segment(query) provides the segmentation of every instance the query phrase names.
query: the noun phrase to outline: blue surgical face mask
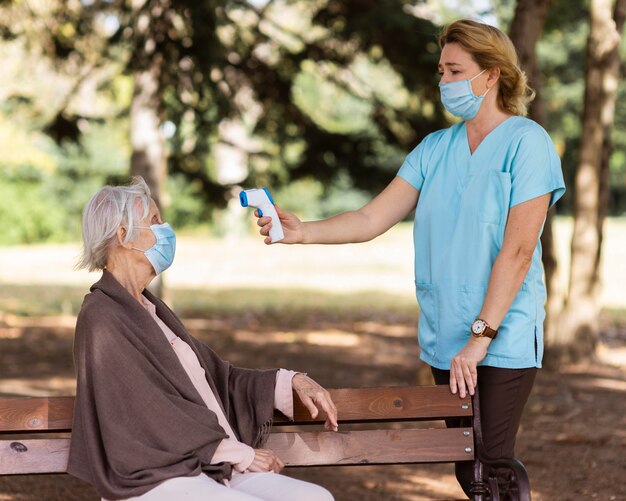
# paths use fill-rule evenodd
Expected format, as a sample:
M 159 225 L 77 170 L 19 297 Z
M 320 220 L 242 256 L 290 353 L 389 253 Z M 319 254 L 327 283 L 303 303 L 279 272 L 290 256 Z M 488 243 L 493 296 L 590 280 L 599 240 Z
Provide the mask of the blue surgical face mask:
M 471 120 L 476 116 L 480 108 L 481 104 L 489 89 L 481 96 L 474 95 L 471 84 L 473 80 L 487 70 L 485 69 L 470 79 L 461 80 L 457 81 L 439 84 L 442 103 L 449 113 L 465 120 Z
M 137 227 L 140 228 L 150 228 L 156 237 L 156 243 L 146 251 L 133 247 L 133 249 L 143 252 L 146 257 L 152 265 L 157 275 L 170 267 L 174 260 L 176 245 L 176 237 L 174 231 L 167 222 L 163 224 L 155 224 L 148 227 Z

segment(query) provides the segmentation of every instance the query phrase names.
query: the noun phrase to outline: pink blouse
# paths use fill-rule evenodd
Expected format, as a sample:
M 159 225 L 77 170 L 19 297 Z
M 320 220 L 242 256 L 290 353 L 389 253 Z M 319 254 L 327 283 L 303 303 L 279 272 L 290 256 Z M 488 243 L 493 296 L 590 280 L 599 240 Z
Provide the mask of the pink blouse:
M 232 464 L 236 472 L 245 472 L 254 459 L 255 455 L 253 448 L 237 440 L 234 433 L 206 379 L 206 375 L 195 353 L 187 343 L 173 333 L 157 315 L 155 306 L 142 296 L 143 305 L 157 323 L 162 330 L 196 389 L 209 409 L 217 415 L 219 424 L 227 432 L 228 438 L 222 440 L 211 460 L 211 464 L 216 464 L 222 462 L 227 462 Z M 281 369 L 277 373 L 275 390 L 274 403 L 275 408 L 292 420 L 293 416 L 292 378 L 297 372 Z

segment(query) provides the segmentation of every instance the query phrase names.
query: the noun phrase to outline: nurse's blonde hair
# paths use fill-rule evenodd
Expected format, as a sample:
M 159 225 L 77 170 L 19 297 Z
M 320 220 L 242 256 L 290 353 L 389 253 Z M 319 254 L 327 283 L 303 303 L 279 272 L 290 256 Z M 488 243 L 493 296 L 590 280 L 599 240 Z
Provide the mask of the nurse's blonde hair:
M 519 65 L 518 57 L 514 46 L 509 37 L 500 30 L 492 26 L 471 20 L 463 19 L 444 27 L 439 37 L 439 44 L 441 48 L 450 43 L 456 43 L 469 53 L 480 68 L 489 70 L 498 67 L 500 72 L 497 103 L 501 110 L 514 115 L 526 116 L 528 105 L 535 97 L 535 93 L 528 84 L 526 75 Z

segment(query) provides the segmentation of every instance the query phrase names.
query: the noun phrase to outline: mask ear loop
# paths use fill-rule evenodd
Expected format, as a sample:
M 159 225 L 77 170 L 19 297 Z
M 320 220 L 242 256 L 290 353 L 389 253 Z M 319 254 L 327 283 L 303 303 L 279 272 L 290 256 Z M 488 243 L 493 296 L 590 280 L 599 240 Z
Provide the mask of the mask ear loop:
M 470 79 L 470 82 L 477 78 L 479 76 L 487 70 L 486 68 L 484 69 L 480 72 Z
M 131 250 L 135 250 L 144 253 L 146 252 L 150 249 L 143 250 L 135 247 L 131 247 Z M 151 226 L 135 226 L 136 229 L 151 229 Z
M 484 69 L 469 80 L 471 82 L 486 71 L 487 71 L 487 68 Z M 491 88 L 488 87 L 484 94 L 481 96 L 479 97 L 483 98 L 485 97 Z

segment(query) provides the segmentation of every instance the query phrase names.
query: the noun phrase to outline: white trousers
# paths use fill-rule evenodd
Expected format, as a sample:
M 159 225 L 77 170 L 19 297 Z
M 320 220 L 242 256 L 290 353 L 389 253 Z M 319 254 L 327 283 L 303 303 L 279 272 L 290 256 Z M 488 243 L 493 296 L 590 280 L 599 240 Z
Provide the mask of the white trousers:
M 167 480 L 148 492 L 140 496 L 127 499 L 126 501 L 211 501 L 215 500 L 224 501 L 334 501 L 331 493 L 321 486 L 274 473 L 262 473 L 248 472 L 244 474 L 234 475 L 228 487 L 203 474 L 193 477 L 179 477 Z

